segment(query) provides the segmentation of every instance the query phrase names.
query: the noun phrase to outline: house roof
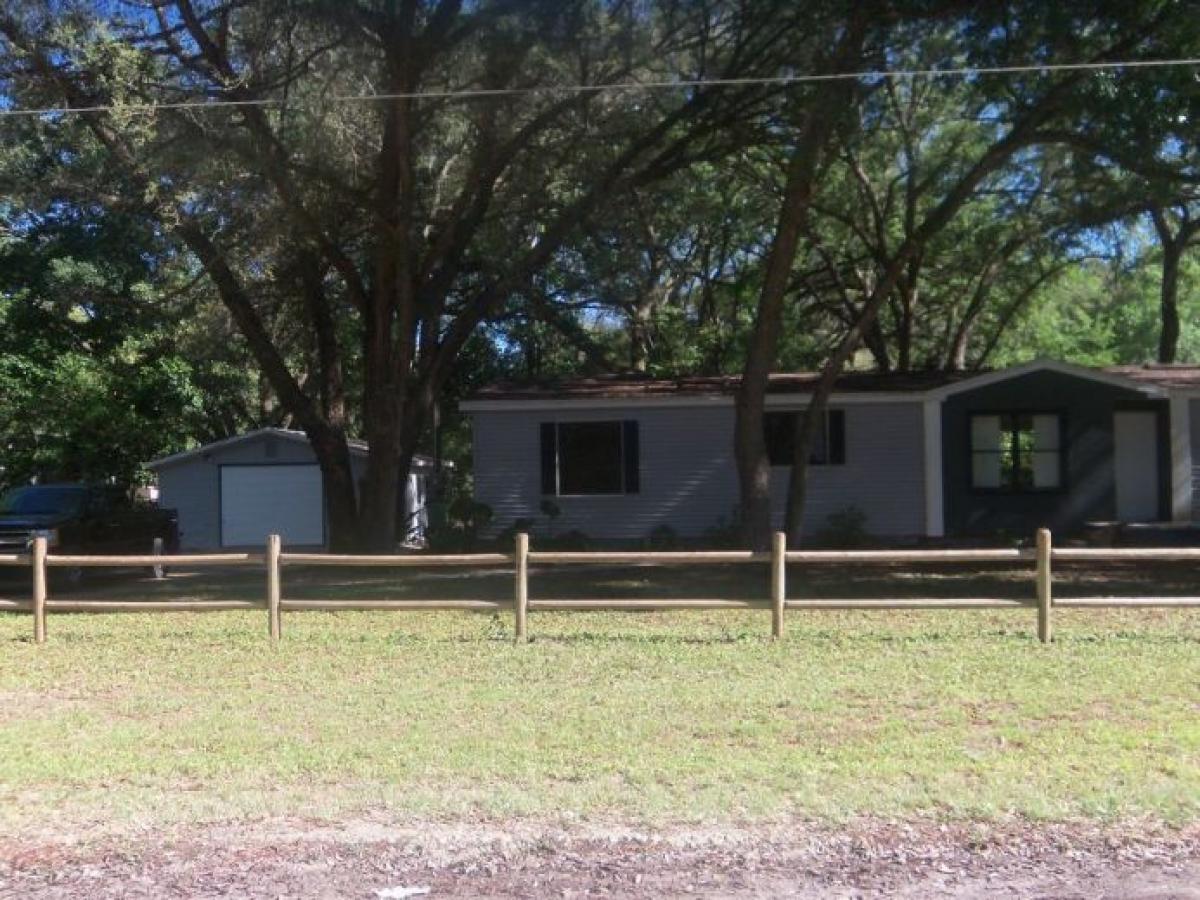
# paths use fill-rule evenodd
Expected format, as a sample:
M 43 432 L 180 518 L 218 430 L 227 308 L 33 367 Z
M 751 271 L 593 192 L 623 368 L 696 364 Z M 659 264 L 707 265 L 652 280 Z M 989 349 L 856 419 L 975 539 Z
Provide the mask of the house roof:
M 686 396 L 731 396 L 737 392 L 741 379 L 740 375 L 706 376 L 687 376 L 675 378 L 656 378 L 634 374 L 539 382 L 502 382 L 482 388 L 470 397 L 470 401 L 564 399 L 611 399 Z M 839 377 L 835 386 L 838 393 L 869 393 L 882 391 L 906 393 L 921 392 L 969 378 L 973 373 L 916 372 L 908 373 L 849 372 Z M 820 377 L 820 372 L 771 373 L 768 384 L 768 393 L 803 393 L 813 390 Z
M 1106 367 L 1103 371 L 1130 379 L 1168 389 L 1189 390 L 1200 390 L 1200 365 L 1186 364 L 1149 364 L 1145 365 L 1112 366 Z
M 905 373 L 847 372 L 838 377 L 834 392 L 843 395 L 865 394 L 930 395 L 950 394 L 1035 371 L 1050 370 L 1146 392 L 1159 393 L 1163 390 L 1200 390 L 1200 365 L 1158 365 L 1087 367 L 1050 360 L 1038 360 L 1008 369 L 961 372 L 922 371 Z M 494 401 L 603 400 L 632 400 L 658 398 L 720 398 L 735 395 L 741 380 L 739 375 L 656 378 L 635 374 L 603 376 L 558 381 L 497 383 L 478 390 L 462 405 L 465 410 Z M 812 391 L 821 376 L 818 372 L 771 373 L 768 384 L 768 394 L 803 394 Z
M 267 427 L 233 436 L 145 463 L 146 467 L 153 470 L 224 450 L 240 444 L 262 439 L 268 436 L 309 446 L 309 439 L 303 431 L 271 427 Z M 369 445 L 362 440 L 350 439 L 347 442 L 350 454 L 356 457 L 365 458 L 369 453 Z M 414 468 L 432 468 L 433 462 L 427 457 L 417 455 L 413 461 Z
M 1143 366 L 1117 367 L 1090 367 L 1049 359 L 1039 359 L 1027 363 L 1003 369 L 978 372 L 963 380 L 942 386 L 929 393 L 931 397 L 940 398 L 1002 382 L 1037 372 L 1052 372 L 1104 384 L 1153 396 L 1163 396 L 1167 388 L 1154 380 L 1152 371 Z M 1132 372 L 1137 372 L 1140 377 L 1132 377 Z

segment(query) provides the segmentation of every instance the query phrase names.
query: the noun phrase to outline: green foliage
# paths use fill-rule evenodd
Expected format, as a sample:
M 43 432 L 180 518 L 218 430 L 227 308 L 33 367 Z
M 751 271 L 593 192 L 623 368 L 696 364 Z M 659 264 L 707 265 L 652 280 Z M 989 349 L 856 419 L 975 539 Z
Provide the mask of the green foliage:
M 447 504 L 443 501 L 432 501 L 430 513 L 430 523 L 427 533 L 428 548 L 434 552 L 445 553 L 468 552 L 478 548 L 481 532 L 490 522 L 494 513 L 488 505 L 476 501 L 468 495 L 459 493 Z
M 655 551 L 668 551 L 680 549 L 681 543 L 679 535 L 670 525 L 663 523 L 656 526 L 649 531 L 644 542 L 647 549 Z
M 594 543 L 584 530 L 576 529 L 571 529 L 563 532 L 551 532 L 547 534 L 537 536 L 537 543 L 540 548 L 548 550 L 573 551 L 585 551 L 594 548 Z
M 19 484 L 31 478 L 105 480 L 132 483 L 142 477 L 141 462 L 184 448 L 203 429 L 206 400 L 200 384 L 212 370 L 207 360 L 185 356 L 172 310 L 160 302 L 170 283 L 143 254 L 155 240 L 120 218 L 65 210 L 13 221 L 0 249 L 0 431 L 4 436 L 0 459 L 0 481 Z
M 824 525 L 814 535 L 815 541 L 818 545 L 841 549 L 848 549 L 865 546 L 869 540 L 869 534 L 867 529 L 868 515 L 861 509 L 853 504 L 829 514 Z
M 555 85 L 815 71 L 855 3 L 447 4 L 445 23 L 423 2 L 414 20 L 426 51 L 412 72 L 397 64 L 401 23 L 375 4 L 347 3 L 337 16 L 322 4 L 194 2 L 198 20 L 186 23 L 172 4 L 158 5 L 166 24 L 122 5 L 11 0 L 0 15 L 0 92 L 14 106 L 110 103 L 106 115 L 8 118 L 0 138 L 0 315 L 7 330 L 0 367 L 7 478 L 47 471 L 131 478 L 137 460 L 256 424 L 330 424 L 363 436 L 390 420 L 368 398 L 440 405 L 437 435 L 429 413 L 406 422 L 418 449 L 457 463 L 443 501 L 470 493 L 470 434 L 456 402 L 484 383 L 632 370 L 661 377 L 742 370 L 785 176 L 819 89 L 803 85 L 558 95 Z M 854 320 L 889 258 L 961 177 L 1052 84 L 1064 98 L 1045 120 L 1043 139 L 1031 141 L 980 184 L 962 210 L 924 243 L 865 340 L 876 366 L 898 369 L 992 366 L 1043 354 L 1080 362 L 1143 362 L 1156 353 L 1160 256 L 1144 221 L 1150 203 L 1186 220 L 1195 201 L 1194 83 L 1188 67 L 1009 77 L 863 80 L 819 155 L 821 170 L 790 288 L 776 368 L 818 367 Z M 1025 1 L 1001 6 L 908 4 L 873 22 L 857 67 L 929 67 L 1105 57 L 1110 44 L 1141 35 L 1121 56 L 1191 57 L 1200 45 L 1200 26 L 1182 3 L 1048 4 Z M 521 88 L 464 102 L 334 103 L 404 72 L 418 91 Z M 1200 359 L 1194 259 L 1183 266 L 1181 359 Z M 266 107 L 145 114 L 136 104 L 235 97 L 262 98 Z M 380 153 L 394 116 L 404 116 L 407 145 Z M 365 341 L 381 322 L 394 341 L 386 353 L 365 354 Z M 218 37 L 205 49 L 190 28 Z
M 1151 253 L 1128 265 L 1119 261 L 1083 260 L 1073 265 L 1042 293 L 1004 334 L 992 358 L 995 365 L 1002 366 L 1045 356 L 1089 365 L 1138 364 L 1155 361 L 1159 336 L 1159 305 L 1158 261 Z M 1183 267 L 1180 301 L 1182 325 L 1179 360 L 1200 361 L 1200 292 L 1192 286 L 1200 285 L 1200 258 L 1190 258 Z

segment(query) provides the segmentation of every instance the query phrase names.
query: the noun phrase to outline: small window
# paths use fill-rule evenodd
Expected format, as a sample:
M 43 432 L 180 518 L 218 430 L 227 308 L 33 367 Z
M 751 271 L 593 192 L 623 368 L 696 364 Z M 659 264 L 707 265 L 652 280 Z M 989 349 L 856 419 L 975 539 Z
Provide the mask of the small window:
M 974 489 L 1013 492 L 1030 492 L 1062 488 L 1062 419 L 1060 415 L 1049 413 L 972 414 L 970 422 L 971 468 L 971 485 Z
M 840 465 L 845 463 L 845 419 L 843 410 L 833 409 L 826 411 L 818 425 L 809 459 L 809 465 Z M 764 427 L 768 456 L 771 466 L 789 466 L 793 465 L 797 411 L 767 412 L 764 418 Z
M 634 421 L 542 423 L 541 431 L 542 493 L 553 495 L 599 495 L 633 493 L 639 492 L 639 466 L 638 423 Z

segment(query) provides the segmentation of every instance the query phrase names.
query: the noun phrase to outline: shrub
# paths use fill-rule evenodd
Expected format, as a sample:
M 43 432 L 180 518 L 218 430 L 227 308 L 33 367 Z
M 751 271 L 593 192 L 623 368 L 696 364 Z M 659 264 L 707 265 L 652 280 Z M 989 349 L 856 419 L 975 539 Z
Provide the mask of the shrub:
M 545 537 L 539 540 L 539 544 L 542 548 L 566 551 L 581 551 L 588 550 L 591 540 L 585 532 L 578 530 L 570 530 L 559 534 Z
M 847 548 L 860 547 L 868 543 L 869 537 L 866 527 L 868 517 L 858 506 L 851 505 L 829 514 L 824 527 L 815 534 L 817 542 L 823 545 L 838 548 Z
M 741 540 L 740 516 L 735 509 L 733 517 L 720 516 L 715 523 L 704 531 L 701 540 L 705 546 L 721 548 L 740 546 Z
M 675 530 L 669 525 L 664 523 L 656 526 L 650 530 L 645 539 L 644 543 L 651 550 L 672 550 L 679 547 L 679 537 Z
M 439 552 L 457 552 L 469 550 L 475 547 L 479 539 L 479 534 L 492 519 L 493 511 L 487 504 L 481 503 L 466 495 L 458 495 L 447 505 L 445 516 L 431 516 L 427 536 L 427 541 L 429 548 Z

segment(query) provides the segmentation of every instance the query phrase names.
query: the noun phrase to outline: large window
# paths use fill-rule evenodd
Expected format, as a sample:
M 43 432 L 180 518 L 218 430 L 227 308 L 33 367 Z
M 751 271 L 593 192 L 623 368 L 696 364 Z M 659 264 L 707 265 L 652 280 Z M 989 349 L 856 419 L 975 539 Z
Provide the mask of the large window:
M 845 464 L 845 418 L 843 410 L 827 410 L 818 425 L 809 458 L 809 465 Z M 795 435 L 798 413 L 794 411 L 766 412 L 764 419 L 764 429 L 769 460 L 772 466 L 792 466 L 794 457 Z
M 1062 442 L 1062 417 L 1052 413 L 991 413 L 971 415 L 970 421 L 971 465 L 971 484 L 974 489 L 1014 492 L 1025 492 L 1060 489 L 1063 481 Z
M 541 457 L 542 493 L 552 495 L 597 495 L 637 493 L 639 489 L 639 466 L 638 423 L 634 421 L 598 421 L 546 423 L 541 424 Z

